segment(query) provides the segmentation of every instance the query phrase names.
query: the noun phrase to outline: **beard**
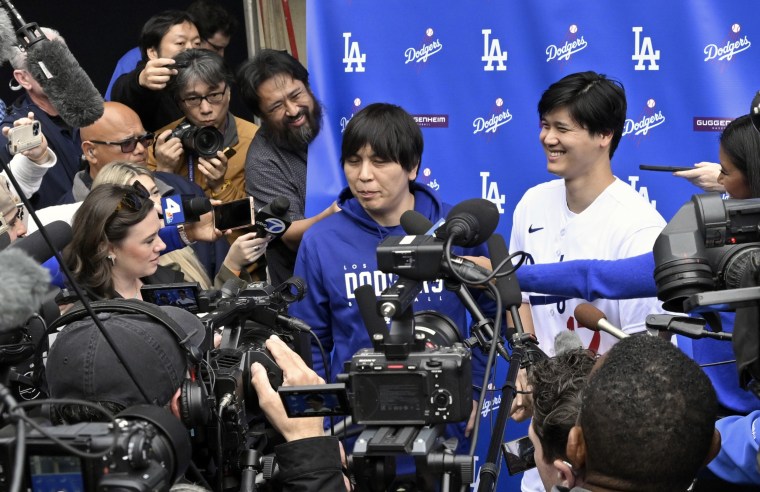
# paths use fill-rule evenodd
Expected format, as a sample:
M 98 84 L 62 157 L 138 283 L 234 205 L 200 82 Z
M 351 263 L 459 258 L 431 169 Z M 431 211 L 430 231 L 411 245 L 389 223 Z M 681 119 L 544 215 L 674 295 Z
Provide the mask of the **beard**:
M 316 138 L 320 131 L 322 118 L 322 108 L 320 103 L 314 98 L 314 110 L 310 111 L 307 108 L 303 107 L 295 117 L 285 116 L 279 124 L 275 124 L 270 120 L 262 120 L 262 129 L 266 131 L 275 146 L 285 148 L 294 151 L 306 151 L 310 143 Z M 290 127 L 289 123 L 296 120 L 302 116 L 306 116 L 306 122 L 299 127 Z

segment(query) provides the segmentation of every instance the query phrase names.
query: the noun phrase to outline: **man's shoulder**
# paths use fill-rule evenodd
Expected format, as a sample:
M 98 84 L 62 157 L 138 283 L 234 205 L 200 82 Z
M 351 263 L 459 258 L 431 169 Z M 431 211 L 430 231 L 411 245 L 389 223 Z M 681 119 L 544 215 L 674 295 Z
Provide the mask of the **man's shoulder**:
M 610 195 L 619 206 L 626 214 L 641 220 L 653 220 L 660 222 L 664 225 L 665 221 L 661 215 L 649 201 L 630 185 L 618 179 L 610 187 Z
M 545 202 L 549 199 L 557 197 L 563 198 L 565 195 L 565 185 L 564 180 L 559 179 L 537 184 L 530 188 L 524 193 L 519 202 L 521 204 L 525 204 L 538 201 Z

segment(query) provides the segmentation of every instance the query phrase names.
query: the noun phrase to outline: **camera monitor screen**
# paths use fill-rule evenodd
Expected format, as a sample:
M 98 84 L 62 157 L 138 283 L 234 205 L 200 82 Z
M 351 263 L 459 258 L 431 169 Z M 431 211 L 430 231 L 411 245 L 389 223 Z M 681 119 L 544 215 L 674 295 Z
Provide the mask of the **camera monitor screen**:
M 80 458 L 73 456 L 47 456 L 29 455 L 28 460 L 31 487 L 33 492 L 50 491 L 50 490 L 72 492 L 83 492 L 85 488 L 83 479 Z
M 278 390 L 288 417 L 309 417 L 339 415 L 346 415 L 350 414 L 349 406 L 344 385 L 339 383 L 322 385 L 285 387 L 281 386 Z
M 153 285 L 144 285 L 141 289 L 141 293 L 143 300 L 160 306 L 175 306 L 186 310 L 194 314 L 198 312 L 198 301 L 199 283 L 186 283 L 169 284 Z

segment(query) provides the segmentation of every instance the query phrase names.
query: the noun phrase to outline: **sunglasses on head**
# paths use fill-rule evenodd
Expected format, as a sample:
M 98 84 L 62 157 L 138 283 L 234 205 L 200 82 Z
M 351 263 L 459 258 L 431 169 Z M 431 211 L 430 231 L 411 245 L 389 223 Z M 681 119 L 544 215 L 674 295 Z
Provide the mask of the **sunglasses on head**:
M 140 136 L 129 137 L 129 138 L 118 141 L 107 141 L 89 140 L 92 144 L 109 145 L 119 145 L 122 153 L 130 153 L 134 151 L 138 142 L 145 148 L 149 147 L 154 142 L 154 135 L 151 131 Z
M 125 192 L 117 206 L 115 212 L 117 212 L 125 208 L 136 212 L 141 210 L 146 201 L 150 201 L 150 192 L 138 181 L 134 181 L 132 185 L 125 188 Z

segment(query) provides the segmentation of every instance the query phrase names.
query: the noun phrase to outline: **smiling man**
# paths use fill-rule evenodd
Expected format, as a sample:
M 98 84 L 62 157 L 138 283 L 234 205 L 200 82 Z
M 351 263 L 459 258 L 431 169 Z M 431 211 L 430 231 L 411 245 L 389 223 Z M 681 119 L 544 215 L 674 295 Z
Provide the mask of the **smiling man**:
M 651 251 L 655 240 L 666 223 L 654 208 L 630 186 L 614 176 L 611 167 L 611 159 L 621 139 L 626 116 L 626 97 L 621 84 L 595 72 L 583 72 L 569 75 L 550 86 L 543 94 L 538 104 L 541 127 L 539 139 L 546 155 L 547 170 L 561 178 L 533 187 L 526 192 L 515 208 L 511 238 L 510 251 L 524 251 L 529 254 L 528 263 L 551 263 L 580 259 L 621 259 Z M 574 308 L 584 300 L 524 292 L 520 313 L 525 331 L 534 332 L 541 346 L 551 357 L 555 337 L 562 331 L 575 329 L 585 347 L 597 353 L 605 353 L 617 340 L 610 335 L 581 328 L 573 316 Z M 649 313 L 662 311 L 656 298 L 624 300 L 598 300 L 593 303 L 604 313 L 611 324 L 630 334 L 645 331 L 644 320 Z M 543 490 L 536 474 L 526 473 L 522 491 Z
M 266 256 L 271 283 L 277 286 L 292 276 L 297 250 L 304 233 L 311 225 L 338 210 L 335 204 L 314 217 L 305 218 L 305 207 L 308 146 L 319 134 L 323 109 L 310 90 L 308 70 L 287 52 L 268 49 L 264 49 L 240 67 L 237 73 L 238 84 L 244 101 L 252 112 L 261 119 L 262 128 L 253 140 L 246 158 L 246 192 L 255 199 L 257 208 L 270 203 L 276 198 L 282 196 L 290 200 L 289 218 L 293 223 L 284 235 L 269 245 Z

